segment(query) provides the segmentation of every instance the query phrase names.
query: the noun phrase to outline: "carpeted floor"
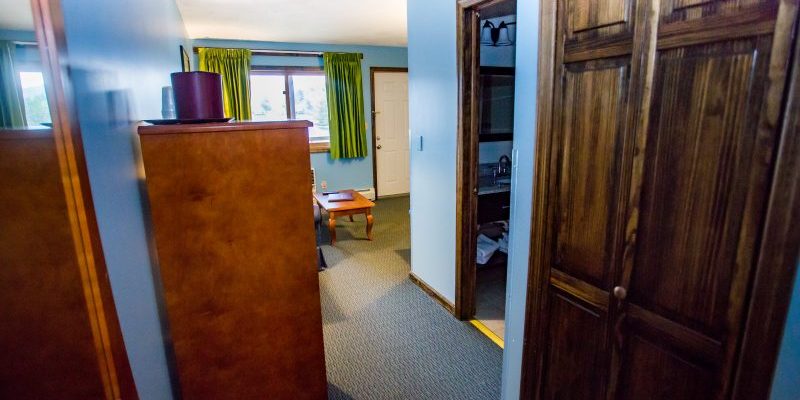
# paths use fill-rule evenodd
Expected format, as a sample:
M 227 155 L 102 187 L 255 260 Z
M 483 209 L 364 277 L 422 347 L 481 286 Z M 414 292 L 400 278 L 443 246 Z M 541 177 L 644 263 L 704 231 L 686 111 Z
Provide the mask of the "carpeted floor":
M 344 218 L 337 219 L 337 244 L 333 247 L 326 245 L 322 248 L 330 269 L 320 273 L 320 280 L 329 393 L 330 399 L 499 399 L 502 350 L 470 325 L 456 319 L 408 279 L 410 267 L 408 197 L 378 200 L 373 212 L 375 218 L 374 241 L 366 241 L 364 216 L 358 216 L 353 223 Z M 441 268 L 455 268 L 449 264 Z M 327 242 L 327 232 L 322 236 Z

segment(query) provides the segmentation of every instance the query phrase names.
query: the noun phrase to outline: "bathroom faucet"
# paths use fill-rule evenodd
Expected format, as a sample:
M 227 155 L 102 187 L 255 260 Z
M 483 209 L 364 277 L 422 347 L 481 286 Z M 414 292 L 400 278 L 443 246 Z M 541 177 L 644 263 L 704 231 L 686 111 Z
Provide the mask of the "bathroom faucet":
M 510 172 L 511 162 L 510 158 L 506 155 L 502 155 L 504 156 L 501 156 L 498 162 L 497 169 L 497 175 L 508 175 Z

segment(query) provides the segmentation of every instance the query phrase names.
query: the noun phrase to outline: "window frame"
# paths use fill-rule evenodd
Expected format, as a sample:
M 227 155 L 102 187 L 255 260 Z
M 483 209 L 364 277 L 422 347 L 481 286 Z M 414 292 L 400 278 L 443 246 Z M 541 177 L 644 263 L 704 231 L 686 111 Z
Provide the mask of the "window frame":
M 286 116 L 288 120 L 296 119 L 296 116 L 293 81 L 290 77 L 293 75 L 310 75 L 325 76 L 323 67 L 305 66 L 273 66 L 253 65 L 251 68 L 251 75 L 261 75 L 284 76 L 284 91 L 286 107 Z M 330 148 L 330 136 L 325 140 L 312 141 L 309 137 L 309 145 L 311 153 L 318 153 L 329 152 Z
M 47 96 L 47 85 L 42 68 L 31 63 L 20 63 L 19 66 L 15 66 L 14 71 L 16 83 L 19 93 L 20 101 L 22 105 L 23 113 L 23 117 L 25 121 L 25 125 L 27 129 L 35 129 L 47 126 L 41 124 L 31 125 L 28 104 L 26 101 L 26 94 L 25 89 L 22 85 L 22 73 L 33 74 L 38 74 L 42 77 L 43 87 L 45 98 L 45 104 L 48 110 L 48 114 L 50 117 L 50 121 L 45 123 L 52 124 L 52 113 L 50 109 L 50 102 Z

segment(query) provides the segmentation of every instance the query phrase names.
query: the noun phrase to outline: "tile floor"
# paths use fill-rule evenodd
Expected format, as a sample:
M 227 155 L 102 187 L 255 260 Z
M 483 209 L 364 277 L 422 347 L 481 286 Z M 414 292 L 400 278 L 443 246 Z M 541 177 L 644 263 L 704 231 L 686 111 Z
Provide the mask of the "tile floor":
M 506 274 L 507 271 L 506 264 L 502 264 L 483 267 L 479 266 L 477 271 L 476 282 L 476 312 L 475 317 L 500 338 L 504 338 L 505 324 L 504 318 L 505 314 Z

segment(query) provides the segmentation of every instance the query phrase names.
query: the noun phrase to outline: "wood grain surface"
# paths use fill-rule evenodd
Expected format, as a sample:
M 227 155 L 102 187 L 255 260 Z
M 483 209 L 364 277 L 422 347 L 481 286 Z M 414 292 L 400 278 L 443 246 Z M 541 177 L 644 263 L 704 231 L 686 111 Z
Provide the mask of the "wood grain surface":
M 299 399 L 319 399 L 327 397 L 313 214 L 310 192 L 309 156 L 306 123 L 251 123 L 235 124 L 140 128 L 141 146 L 165 303 L 181 392 L 184 398 L 242 399 L 247 398 Z
M 749 390 L 736 383 L 740 375 L 763 388 L 772 374 L 738 373 L 743 327 L 777 303 L 755 310 L 749 304 L 762 290 L 774 292 L 774 283 L 752 279 L 761 268 L 759 248 L 766 226 L 784 210 L 767 207 L 782 189 L 773 185 L 773 169 L 797 169 L 794 160 L 777 158 L 793 37 L 797 21 L 797 4 L 793 1 L 640 0 L 632 1 L 569 0 L 546 2 L 542 9 L 542 44 L 545 60 L 540 63 L 540 128 L 534 210 L 528 312 L 523 390 L 524 398 L 694 399 L 727 398 Z M 773 324 L 771 340 L 760 344 L 773 358 L 780 331 Z

